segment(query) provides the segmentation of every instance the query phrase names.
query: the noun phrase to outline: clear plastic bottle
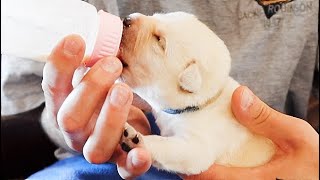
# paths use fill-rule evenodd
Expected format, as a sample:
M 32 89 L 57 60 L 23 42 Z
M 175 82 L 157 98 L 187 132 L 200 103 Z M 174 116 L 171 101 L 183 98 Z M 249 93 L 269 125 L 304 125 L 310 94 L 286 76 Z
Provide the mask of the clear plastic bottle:
M 1 53 L 41 61 L 45 61 L 56 44 L 64 37 L 70 34 L 78 34 L 86 41 L 86 56 L 90 58 L 86 62 L 88 66 L 93 65 L 100 57 L 111 55 L 116 55 L 118 51 L 121 39 L 123 27 L 120 18 L 100 10 L 98 13 L 95 7 L 85 2 L 78 0 L 1 0 Z

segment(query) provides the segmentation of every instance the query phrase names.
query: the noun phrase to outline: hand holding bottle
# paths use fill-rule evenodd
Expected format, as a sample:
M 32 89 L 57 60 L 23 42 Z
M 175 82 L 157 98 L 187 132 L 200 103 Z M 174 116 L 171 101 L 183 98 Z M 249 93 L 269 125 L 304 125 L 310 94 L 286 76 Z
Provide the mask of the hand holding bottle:
M 146 150 L 139 148 L 134 149 L 128 154 L 124 153 L 119 146 L 119 140 L 123 131 L 124 123 L 127 121 L 137 128 L 141 133 L 146 134 L 150 133 L 150 128 L 147 120 L 142 111 L 131 105 L 133 95 L 129 87 L 124 84 L 113 84 L 122 71 L 122 64 L 117 58 L 113 57 L 104 58 L 98 61 L 89 71 L 82 80 L 79 85 L 73 88 L 71 84 L 73 73 L 80 64 L 84 56 L 85 46 L 83 39 L 78 36 L 72 35 L 64 39 L 56 46 L 44 68 L 43 80 L 42 85 L 44 91 L 46 103 L 46 111 L 42 118 L 47 118 L 46 122 L 57 125 L 55 131 L 63 134 L 66 145 L 60 142 L 60 145 L 78 152 L 82 152 L 87 160 L 92 163 L 103 163 L 107 161 L 112 161 L 117 162 L 119 174 L 124 178 L 129 178 L 140 175 L 148 170 L 151 165 L 151 159 L 150 155 Z

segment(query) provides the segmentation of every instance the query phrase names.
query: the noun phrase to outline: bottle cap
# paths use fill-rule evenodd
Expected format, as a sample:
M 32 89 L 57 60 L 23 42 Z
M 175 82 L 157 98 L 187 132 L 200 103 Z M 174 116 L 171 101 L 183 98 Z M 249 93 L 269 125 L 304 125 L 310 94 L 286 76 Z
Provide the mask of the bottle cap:
M 97 36 L 96 41 L 91 57 L 88 61 L 85 62 L 85 65 L 89 67 L 93 66 L 98 60 L 104 57 L 109 56 L 116 56 L 118 52 L 121 40 L 123 28 L 123 24 L 120 18 L 119 17 L 103 11 L 104 10 L 99 10 L 98 14 L 100 18 L 100 23 Z

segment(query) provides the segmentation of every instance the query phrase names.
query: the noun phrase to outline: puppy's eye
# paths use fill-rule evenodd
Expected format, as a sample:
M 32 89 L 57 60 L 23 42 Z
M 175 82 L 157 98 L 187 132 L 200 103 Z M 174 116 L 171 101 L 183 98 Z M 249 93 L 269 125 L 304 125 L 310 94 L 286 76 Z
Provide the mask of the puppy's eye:
M 161 39 L 162 38 L 158 35 L 155 34 L 153 35 L 157 41 L 160 41 Z
M 165 39 L 159 35 L 157 34 L 153 34 L 154 39 L 156 40 L 158 45 L 164 50 L 167 48 L 165 47 L 166 45 Z

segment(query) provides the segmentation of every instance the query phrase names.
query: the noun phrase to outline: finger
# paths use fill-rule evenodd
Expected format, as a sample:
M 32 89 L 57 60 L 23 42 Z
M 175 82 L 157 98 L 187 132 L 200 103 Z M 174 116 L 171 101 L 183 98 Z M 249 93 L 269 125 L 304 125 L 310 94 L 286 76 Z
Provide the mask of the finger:
M 283 114 L 269 107 L 250 91 L 247 87 L 241 86 L 234 91 L 232 98 L 232 110 L 237 120 L 252 131 L 268 138 L 283 148 L 287 148 L 288 144 L 294 146 L 300 144 L 302 139 L 307 139 L 306 133 L 304 127 L 309 125 L 305 121 Z
M 44 65 L 42 86 L 44 93 L 46 101 L 46 107 L 48 111 L 52 116 L 50 118 L 56 117 L 58 111 L 61 105 L 65 99 L 72 90 L 72 85 L 71 85 L 73 74 L 75 70 L 79 65 L 84 55 L 85 48 L 85 44 L 83 40 L 80 36 L 74 35 L 70 35 L 65 38 L 61 41 L 58 44 L 54 49 L 49 57 L 48 62 Z
M 144 135 L 149 135 L 151 132 L 151 128 L 148 120 L 144 113 L 138 108 L 132 105 L 129 113 L 127 122 L 131 125 L 139 132 Z
M 144 149 L 140 148 L 133 148 L 128 154 L 124 153 L 119 158 L 117 162 L 117 167 L 119 175 L 124 179 L 131 179 L 141 175 L 150 169 L 151 165 L 151 156 L 149 152 Z
M 124 125 L 127 120 L 133 97 L 133 95 L 130 89 L 127 85 L 123 84 L 117 84 L 113 86 L 109 92 L 105 102 L 103 105 L 95 126 L 90 136 L 84 146 L 84 150 L 83 152 L 85 157 L 89 162 L 96 163 L 101 163 L 105 162 L 110 159 L 118 144 L 122 134 Z
M 60 109 L 57 116 L 58 120 L 58 123 L 68 145 L 73 149 L 77 151 L 82 151 L 82 148 L 89 135 L 90 131 L 93 126 L 88 124 L 97 109 L 102 106 L 99 106 L 102 99 L 105 99 L 107 92 L 118 77 L 120 75 L 122 68 L 121 62 L 117 59 L 113 57 L 108 57 L 110 58 L 105 58 L 97 62 L 85 76 L 80 83 L 70 94 L 65 100 Z
M 134 94 L 133 103 L 134 106 L 140 109 L 145 112 L 150 112 L 152 111 L 152 107 L 144 100 L 139 96 L 136 94 Z

